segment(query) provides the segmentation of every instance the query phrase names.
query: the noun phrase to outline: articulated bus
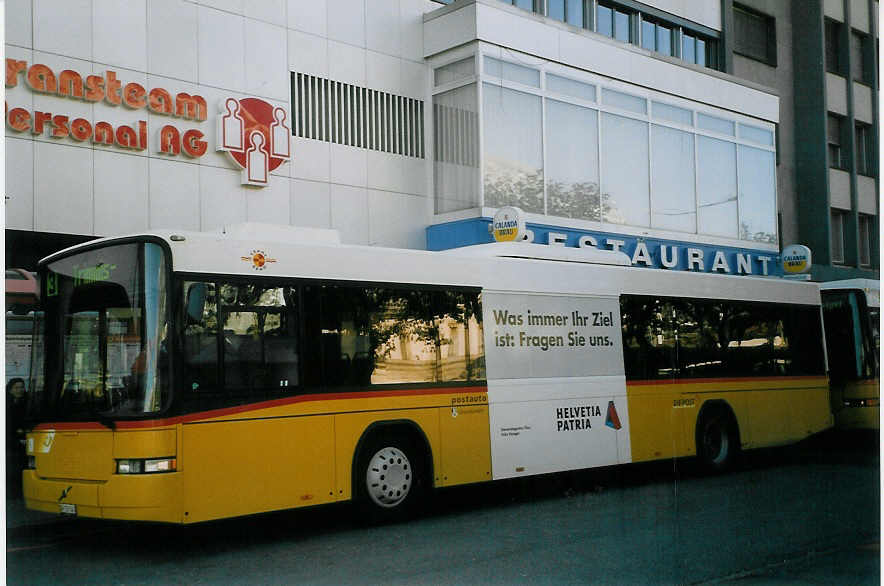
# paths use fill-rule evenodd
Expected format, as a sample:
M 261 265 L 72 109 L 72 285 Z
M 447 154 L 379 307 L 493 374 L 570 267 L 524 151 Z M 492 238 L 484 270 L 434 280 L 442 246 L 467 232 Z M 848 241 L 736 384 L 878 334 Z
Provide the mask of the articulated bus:
M 879 367 L 880 345 L 879 337 L 880 319 L 880 283 L 866 278 L 821 283 L 821 290 L 831 382 L 832 404 L 836 427 L 843 429 L 865 429 L 878 430 L 880 419 L 880 390 Z
M 187 523 L 349 500 L 375 519 L 397 518 L 413 511 L 430 489 L 524 476 L 695 455 L 713 470 L 726 468 L 741 449 L 792 443 L 832 426 L 818 286 L 781 280 L 630 268 L 623 253 L 516 243 L 497 243 L 439 252 L 341 245 L 333 232 L 240 224 L 217 234 L 161 231 L 82 244 L 44 259 L 39 267 L 45 323 L 36 336 L 44 360 L 35 377 L 23 483 L 27 508 L 89 517 Z

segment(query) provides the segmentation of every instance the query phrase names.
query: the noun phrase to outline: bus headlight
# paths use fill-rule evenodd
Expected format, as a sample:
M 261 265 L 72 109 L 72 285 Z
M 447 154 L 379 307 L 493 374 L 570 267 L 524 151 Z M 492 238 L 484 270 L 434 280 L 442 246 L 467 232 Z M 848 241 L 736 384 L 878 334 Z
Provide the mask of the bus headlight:
M 117 459 L 117 474 L 145 474 L 173 472 L 177 469 L 177 462 L 175 458 L 162 458 L 158 459 Z

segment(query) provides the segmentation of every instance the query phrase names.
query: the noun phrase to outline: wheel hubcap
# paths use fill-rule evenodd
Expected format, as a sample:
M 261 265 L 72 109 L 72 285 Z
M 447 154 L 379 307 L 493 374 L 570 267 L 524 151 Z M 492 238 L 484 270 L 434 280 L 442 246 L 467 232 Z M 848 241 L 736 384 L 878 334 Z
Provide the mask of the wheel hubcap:
M 706 429 L 704 441 L 706 452 L 710 460 L 715 464 L 719 464 L 727 457 L 729 440 L 726 428 L 716 422 L 712 422 Z
M 402 451 L 394 447 L 386 447 L 376 452 L 369 462 L 366 473 L 366 485 L 367 491 L 372 501 L 382 507 L 389 508 L 395 507 L 405 500 L 412 485 L 412 469 L 409 460 Z

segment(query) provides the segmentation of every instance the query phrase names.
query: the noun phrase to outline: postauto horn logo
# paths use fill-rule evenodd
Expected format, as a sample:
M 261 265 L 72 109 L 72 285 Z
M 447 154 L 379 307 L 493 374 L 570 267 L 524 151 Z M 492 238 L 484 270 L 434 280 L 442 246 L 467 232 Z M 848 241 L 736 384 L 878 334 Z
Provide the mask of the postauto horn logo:
M 272 105 L 262 99 L 251 97 L 238 99 L 230 97 L 222 101 L 218 121 L 217 143 L 216 151 L 225 151 L 233 162 L 242 169 L 242 184 L 263 187 L 268 185 L 271 172 L 291 159 L 291 131 L 287 121 L 287 114 L 284 108 Z

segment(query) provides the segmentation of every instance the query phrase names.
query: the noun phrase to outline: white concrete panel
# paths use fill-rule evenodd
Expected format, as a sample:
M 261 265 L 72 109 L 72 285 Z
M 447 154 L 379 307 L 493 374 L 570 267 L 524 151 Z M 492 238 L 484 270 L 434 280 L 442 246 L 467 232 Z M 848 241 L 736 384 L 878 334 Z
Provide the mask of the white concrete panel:
M 206 166 L 200 166 L 199 173 L 199 186 L 201 219 L 200 230 L 205 231 L 215 230 L 226 224 L 245 222 L 247 217 L 246 198 L 245 190 L 241 185 L 241 176 L 238 170 L 223 169 Z
M 87 60 L 92 60 L 92 0 L 34 0 L 34 49 Z
M 5 194 L 7 198 L 5 206 L 6 220 L 5 227 L 11 229 L 34 230 L 34 142 L 26 139 L 9 138 L 5 142 L 5 169 L 6 177 Z
M 837 208 L 847 210 L 851 209 L 850 186 L 850 174 L 842 170 L 830 168 L 829 173 L 830 205 Z
M 147 49 L 146 0 L 130 0 L 123 2 L 116 0 L 93 0 L 93 58 L 96 62 L 143 71 L 147 71 Z
M 266 187 L 260 188 L 244 188 L 247 212 L 247 221 L 254 222 L 277 224 L 285 223 L 290 217 L 290 207 L 291 203 L 289 177 L 274 177 Z
M 5 42 L 14 45 L 31 48 L 33 45 L 33 19 L 32 4 L 31 0 L 5 0 Z
M 827 108 L 829 111 L 847 116 L 847 90 L 846 81 L 843 77 L 826 72 L 826 88 Z
M 719 31 L 722 29 L 721 18 L 721 2 L 717 0 L 647 0 L 643 3 L 658 9 Z
M 401 50 L 400 55 L 405 59 L 418 62 L 423 61 L 423 14 L 439 8 L 438 4 L 429 0 L 400 0 L 400 36 Z
M 859 83 L 853 82 L 854 115 L 857 120 L 872 124 L 874 119 L 872 96 L 872 91 L 869 86 Z
M 287 23 L 286 11 L 287 9 L 287 0 L 261 0 L 245 2 L 244 11 L 245 16 L 266 22 L 286 27 Z
M 366 49 L 397 56 L 401 55 L 401 49 L 400 0 L 370 0 L 365 14 L 366 22 Z
M 336 144 L 330 144 L 330 182 L 361 187 L 365 187 L 367 175 L 367 149 Z
M 244 91 L 245 85 L 244 56 L 245 55 L 243 17 L 212 9 L 200 7 L 198 14 L 199 83 L 237 91 Z
M 363 86 L 366 84 L 366 55 L 376 54 L 351 45 L 329 40 L 328 45 L 328 57 L 329 77 L 337 81 Z
M 148 178 L 148 158 L 104 151 L 94 151 L 94 233 L 104 236 L 118 235 L 146 230 L 149 225 Z
M 400 156 L 374 151 L 367 151 L 368 166 L 367 167 L 367 187 L 373 189 L 400 192 L 402 183 L 401 177 L 402 165 L 400 162 Z
M 142 109 L 134 110 L 122 104 L 115 106 L 105 101 L 95 103 L 92 107 L 94 120 L 109 122 L 115 130 L 122 125 L 130 126 L 138 133 L 138 121 L 149 122 L 150 117 L 148 109 Z M 129 83 L 137 83 L 149 91 L 148 77 L 145 73 L 136 71 L 113 68 L 118 80 L 120 80 L 123 88 Z M 146 157 L 155 146 L 150 134 L 153 129 L 148 125 L 148 148 L 140 151 L 135 150 L 127 151 L 138 156 Z M 120 153 L 120 146 L 109 146 L 102 143 L 96 143 L 93 148 Z M 165 88 L 175 94 L 173 86 Z M 100 70 L 96 74 L 104 73 Z
M 331 184 L 330 188 L 331 214 L 331 227 L 338 230 L 340 234 L 341 242 L 347 244 L 369 244 L 368 200 L 366 188 L 361 188 Z
M 296 226 L 303 226 L 321 228 L 331 228 L 330 193 L 330 183 L 292 179 L 289 184 L 291 204 L 290 210 L 290 224 Z
M 288 0 L 287 11 L 288 28 L 317 35 L 323 37 L 327 37 L 327 25 L 328 9 L 327 0 L 312 0 L 308 2 L 301 0 Z
M 849 0 L 850 2 L 851 27 L 867 33 L 870 33 L 869 9 L 868 0 Z
M 480 38 L 493 42 L 504 47 L 514 48 L 529 54 L 549 58 L 558 54 L 560 29 L 549 26 L 542 20 L 527 12 L 522 14 L 516 9 L 509 11 L 496 6 L 477 4 L 476 30 L 480 31 Z
M 362 47 L 365 47 L 365 24 L 366 0 L 334 0 L 328 7 L 328 19 L 334 25 L 328 27 L 327 36 L 331 39 Z M 375 0 L 371 0 L 372 5 Z
M 316 181 L 329 181 L 330 173 L 330 143 L 316 140 L 292 137 L 293 158 L 289 165 L 292 178 L 304 179 Z
M 244 13 L 244 5 L 247 0 L 195 0 L 200 4 L 220 10 L 234 13 L 240 15 Z
M 71 120 L 78 118 L 83 118 L 91 122 L 94 115 L 94 105 L 89 102 L 60 97 L 56 95 L 32 92 L 33 110 L 66 116 Z M 78 73 L 84 79 L 93 72 L 93 64 L 87 61 L 69 58 L 53 54 L 34 51 L 33 61 L 48 66 L 58 76 L 62 70 L 70 69 Z M 69 141 L 70 139 L 57 139 L 49 138 L 54 125 L 46 123 L 42 134 L 35 136 L 35 140 L 49 142 Z M 118 79 L 124 79 L 124 75 L 118 71 Z M 98 74 L 104 75 L 105 69 L 99 69 Z M 84 143 L 87 147 L 91 143 Z M 19 86 L 23 82 L 19 81 Z
M 452 47 L 458 46 L 476 39 L 476 15 L 477 7 L 474 3 L 460 9 L 443 14 L 425 22 L 423 34 L 423 56 L 428 57 Z
M 368 190 L 370 244 L 380 246 L 426 250 L 425 226 L 432 222 L 426 198 L 392 192 Z
M 35 231 L 91 235 L 95 233 L 93 229 L 93 150 L 56 143 L 34 142 L 34 185 Z
M 395 94 L 401 94 L 402 90 L 401 83 L 401 77 L 402 71 L 401 64 L 401 59 L 379 53 L 368 51 L 366 54 L 366 85 L 372 89 L 389 92 Z
M 12 87 L 5 87 L 5 101 L 9 109 L 18 108 L 24 108 L 29 112 L 33 112 L 33 98 L 35 94 L 29 88 L 25 79 L 26 71 L 21 73 L 17 76 L 16 86 Z M 33 64 L 33 51 L 29 49 L 25 49 L 6 44 L 5 47 L 5 58 L 25 61 L 28 67 Z M 30 132 L 21 133 L 10 129 L 7 123 L 6 128 L 6 136 L 19 137 L 31 137 Z
M 844 20 L 843 0 L 824 0 L 824 12 L 825 16 L 841 22 L 845 21 Z
M 432 167 L 428 160 L 415 157 L 402 157 L 400 163 L 400 191 L 407 194 L 411 194 L 425 197 L 429 196 L 427 178 L 432 174 Z
M 151 157 L 149 161 L 149 228 L 169 228 L 198 231 L 200 227 L 200 210 L 199 165 L 178 160 Z
M 426 100 L 429 94 L 429 84 L 430 68 L 425 64 L 404 60 L 400 60 L 401 70 L 401 94 L 410 97 Z
M 174 78 L 196 82 L 198 66 L 198 22 L 196 5 L 178 0 L 152 0 L 148 5 L 148 68 L 151 73 Z
M 289 30 L 288 35 L 288 58 L 289 70 L 329 78 L 328 40 L 315 35 Z
M 864 214 L 877 215 L 877 210 L 878 195 L 876 192 L 874 178 L 860 175 L 857 178 L 858 204 L 858 212 Z
M 287 64 L 287 33 L 285 28 L 246 18 L 245 24 L 246 76 L 246 93 L 257 96 L 280 100 L 290 99 L 290 79 Z

